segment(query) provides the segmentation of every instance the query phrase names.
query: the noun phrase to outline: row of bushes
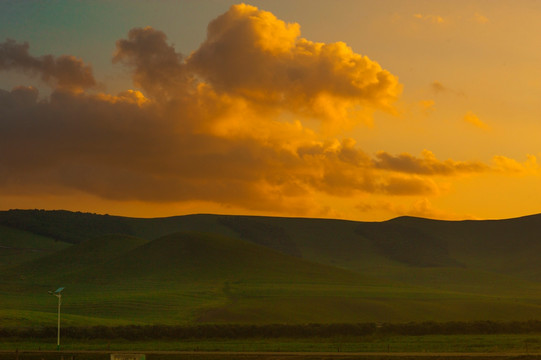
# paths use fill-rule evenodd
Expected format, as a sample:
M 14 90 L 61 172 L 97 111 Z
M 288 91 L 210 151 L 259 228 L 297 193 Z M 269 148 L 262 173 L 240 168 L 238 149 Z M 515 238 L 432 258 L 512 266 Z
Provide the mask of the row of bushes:
M 315 324 L 293 325 L 282 324 L 264 325 L 249 325 L 227 324 L 174 326 L 166 325 L 147 325 L 143 326 L 135 325 L 110 327 L 104 326 L 82 327 L 65 327 L 61 329 L 63 337 L 78 339 L 124 339 L 133 341 L 137 340 L 176 339 L 206 339 L 219 338 L 232 339 L 255 338 L 300 338 L 323 337 L 384 335 L 417 335 L 440 334 L 512 334 L 541 333 L 541 321 L 509 322 L 476 321 L 472 322 L 432 322 L 389 324 L 364 323 L 360 324 Z M 39 328 L 0 328 L 0 338 L 52 338 L 56 336 L 57 327 L 41 327 Z
M 516 334 L 541 333 L 541 321 L 537 320 L 531 320 L 529 321 L 517 321 L 503 322 L 489 321 L 449 322 L 431 322 L 413 323 L 391 324 L 383 324 L 378 330 L 383 333 L 389 334 L 410 335 L 417 335 L 440 334 L 446 335 L 465 334 Z

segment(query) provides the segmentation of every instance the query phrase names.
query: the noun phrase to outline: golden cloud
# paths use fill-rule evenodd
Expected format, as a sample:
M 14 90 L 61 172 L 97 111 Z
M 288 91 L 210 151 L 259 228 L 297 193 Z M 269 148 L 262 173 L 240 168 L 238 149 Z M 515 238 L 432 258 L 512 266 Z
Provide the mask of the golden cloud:
M 450 159 L 443 161 L 438 160 L 433 153 L 428 150 L 423 150 L 421 159 L 406 153 L 398 155 L 391 155 L 385 152 L 378 152 L 373 162 L 376 168 L 395 171 L 405 173 L 424 175 L 435 175 L 450 176 L 462 174 L 487 172 L 490 167 L 478 161 L 471 161 L 467 162 L 455 161 Z
M 493 158 L 493 167 L 495 171 L 508 174 L 521 175 L 530 175 L 534 174 L 539 175 L 541 170 L 541 166 L 538 164 L 536 156 L 529 154 L 524 162 L 521 163 L 514 159 L 499 155 Z
M 255 104 L 311 117 L 334 121 L 345 118 L 352 119 L 357 108 L 369 107 L 393 111 L 392 105 L 402 91 L 397 77 L 382 69 L 380 65 L 367 57 L 355 53 L 343 42 L 328 44 L 313 42 L 300 37 L 300 28 L 298 24 L 286 24 L 269 13 L 248 5 L 233 5 L 230 10 L 210 23 L 206 40 L 186 61 L 188 67 L 218 92 L 240 97 Z

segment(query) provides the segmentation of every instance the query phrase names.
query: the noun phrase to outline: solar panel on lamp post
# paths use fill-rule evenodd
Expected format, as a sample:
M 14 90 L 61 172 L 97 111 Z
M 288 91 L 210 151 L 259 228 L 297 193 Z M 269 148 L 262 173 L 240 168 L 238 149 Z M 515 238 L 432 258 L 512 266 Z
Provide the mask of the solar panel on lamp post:
M 61 297 L 61 293 L 65 287 L 61 287 L 59 288 L 53 292 L 54 291 L 48 291 L 49 294 L 52 295 L 56 296 L 58 299 L 58 312 L 57 325 L 58 323 L 57 330 L 57 350 L 61 349 L 60 348 L 60 317 Z

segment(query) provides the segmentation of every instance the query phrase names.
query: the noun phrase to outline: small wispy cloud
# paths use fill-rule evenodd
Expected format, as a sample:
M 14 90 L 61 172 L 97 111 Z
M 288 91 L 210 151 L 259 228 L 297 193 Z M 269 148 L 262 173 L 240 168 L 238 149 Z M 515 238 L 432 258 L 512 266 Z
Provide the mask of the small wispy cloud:
M 442 83 L 438 81 L 435 81 L 430 85 L 433 92 L 438 93 L 444 92 L 448 90 L 447 89 Z
M 442 16 L 430 14 L 422 14 L 418 13 L 413 15 L 416 19 L 422 20 L 433 24 L 442 24 L 446 22 L 446 21 Z
M 434 111 L 434 109 L 435 101 L 430 99 L 426 100 L 422 100 L 418 102 L 418 104 L 424 114 L 427 115 Z
M 489 19 L 485 16 L 479 13 L 475 13 L 474 16 L 474 21 L 480 24 L 485 24 L 489 22 Z
M 430 84 L 430 90 L 435 94 L 441 94 L 448 93 L 453 94 L 459 96 L 465 96 L 465 94 L 461 91 L 450 88 L 439 81 L 435 81 Z
M 490 126 L 489 126 L 481 120 L 480 120 L 478 116 L 471 111 L 468 111 L 463 118 L 464 121 L 480 129 L 485 130 L 490 130 Z

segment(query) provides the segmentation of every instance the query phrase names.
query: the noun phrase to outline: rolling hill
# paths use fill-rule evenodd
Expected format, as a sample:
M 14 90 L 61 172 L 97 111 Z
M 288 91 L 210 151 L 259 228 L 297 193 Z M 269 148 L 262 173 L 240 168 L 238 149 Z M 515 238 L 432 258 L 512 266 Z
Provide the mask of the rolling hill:
M 56 307 L 45 291 L 57 286 L 65 286 L 64 314 L 67 324 L 158 323 L 172 324 L 195 323 L 277 323 L 454 320 L 524 320 L 541 318 L 541 222 L 541 215 L 497 221 L 442 221 L 405 217 L 383 222 L 358 222 L 341 220 L 215 215 L 190 215 L 165 218 L 141 219 L 61 211 L 16 210 L 0 212 L 0 267 L 4 276 L 0 280 L 0 320 L 6 324 L 39 324 L 54 321 Z

